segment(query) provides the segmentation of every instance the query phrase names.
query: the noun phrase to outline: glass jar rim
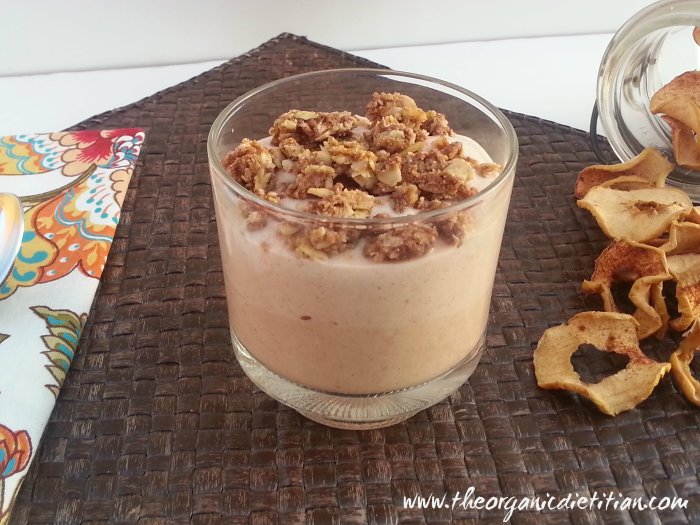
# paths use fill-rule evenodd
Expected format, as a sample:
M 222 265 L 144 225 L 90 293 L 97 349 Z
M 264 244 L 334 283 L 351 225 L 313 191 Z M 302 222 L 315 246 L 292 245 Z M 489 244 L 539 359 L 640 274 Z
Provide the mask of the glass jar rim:
M 437 218 L 470 208 L 501 187 L 514 173 L 518 155 L 518 139 L 512 124 L 501 110 L 480 96 L 455 84 L 424 75 L 388 69 L 372 68 L 340 68 L 315 71 L 293 75 L 269 82 L 250 90 L 234 100 L 217 116 L 209 132 L 207 142 L 207 151 L 210 168 L 214 175 L 241 198 L 251 201 L 272 213 L 305 221 L 321 222 L 325 224 L 366 225 L 382 225 L 399 224 Z M 263 199 L 234 180 L 227 174 L 215 149 L 216 145 L 224 124 L 231 114 L 248 100 L 269 89 L 294 81 L 332 74 L 349 74 L 372 74 L 408 78 L 445 87 L 467 96 L 484 107 L 501 127 L 505 134 L 508 142 L 508 157 L 499 175 L 484 188 L 474 195 L 444 208 L 419 212 L 415 214 L 376 218 L 340 218 L 321 215 L 287 208 Z

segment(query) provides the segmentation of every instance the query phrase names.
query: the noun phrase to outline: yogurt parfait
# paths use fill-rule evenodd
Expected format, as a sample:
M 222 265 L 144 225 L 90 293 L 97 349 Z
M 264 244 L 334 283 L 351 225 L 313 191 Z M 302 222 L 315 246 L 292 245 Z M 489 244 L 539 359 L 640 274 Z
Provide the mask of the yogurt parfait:
M 499 111 L 466 91 L 423 77 L 379 70 L 336 70 L 309 74 L 278 81 L 238 99 L 222 113 L 209 134 L 209 156 L 233 346 L 244 372 L 265 392 L 317 422 L 344 428 L 374 428 L 394 424 L 445 398 L 469 378 L 484 348 L 491 294 L 514 175 L 517 144 L 513 128 Z M 267 129 L 261 122 L 266 100 L 270 102 Z M 285 98 L 289 107 L 275 112 Z M 311 89 L 320 100 L 307 99 Z

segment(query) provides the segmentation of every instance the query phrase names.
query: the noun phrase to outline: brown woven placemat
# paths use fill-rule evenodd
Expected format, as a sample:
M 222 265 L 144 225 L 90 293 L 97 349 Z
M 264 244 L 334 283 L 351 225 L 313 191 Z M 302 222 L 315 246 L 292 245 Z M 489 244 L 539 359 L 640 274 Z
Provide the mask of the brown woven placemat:
M 235 361 L 230 343 L 224 289 L 205 147 L 209 127 L 222 108 L 239 95 L 267 81 L 304 71 L 377 64 L 286 34 L 207 73 L 134 104 L 88 119 L 76 128 L 145 127 L 148 138 L 129 191 L 101 285 L 77 354 L 13 514 L 12 523 L 266 524 L 271 523 L 501 523 L 504 510 L 404 509 L 403 496 L 465 493 L 471 485 L 480 496 L 561 496 L 613 492 L 632 497 L 679 496 L 690 499 L 687 510 L 643 511 L 593 509 L 516 511 L 512 523 L 700 523 L 700 410 L 687 403 L 667 377 L 640 407 L 610 419 L 574 394 L 538 390 L 532 367 L 532 351 L 543 330 L 582 310 L 599 308 L 597 299 L 580 295 L 579 283 L 590 274 L 605 240 L 588 214 L 575 206 L 572 191 L 576 172 L 595 161 L 585 133 L 528 116 L 508 113 L 520 138 L 520 160 L 496 283 L 486 352 L 470 381 L 449 399 L 399 425 L 380 430 L 358 432 L 329 429 L 307 420 L 253 388 Z M 644 348 L 655 357 L 666 358 L 669 345 L 652 343 Z

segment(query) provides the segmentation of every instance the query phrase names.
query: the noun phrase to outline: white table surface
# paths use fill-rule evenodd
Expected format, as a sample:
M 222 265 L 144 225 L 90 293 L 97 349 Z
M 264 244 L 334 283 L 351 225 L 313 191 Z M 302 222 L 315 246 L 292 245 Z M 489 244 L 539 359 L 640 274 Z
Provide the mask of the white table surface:
M 480 95 L 502 108 L 533 115 L 578 128 L 587 130 L 594 101 L 599 63 L 613 34 L 498 40 L 425 46 L 363 50 L 353 53 L 395 69 L 424 74 L 455 83 Z M 0 77 L 0 135 L 61 130 L 93 115 L 128 104 L 197 75 L 223 62 L 219 60 L 198 63 L 169 66 L 10 77 Z

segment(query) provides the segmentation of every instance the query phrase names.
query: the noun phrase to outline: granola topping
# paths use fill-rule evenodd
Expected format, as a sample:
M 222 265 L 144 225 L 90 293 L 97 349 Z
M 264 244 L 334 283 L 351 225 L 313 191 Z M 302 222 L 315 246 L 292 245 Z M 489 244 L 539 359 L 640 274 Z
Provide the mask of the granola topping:
M 444 114 L 431 110 L 426 113 L 428 119 L 423 123 L 422 128 L 426 130 L 430 135 L 439 136 L 437 135 L 445 136 L 450 135 L 452 131 L 448 124 L 447 120 Z
M 398 93 L 374 93 L 372 99 L 368 104 L 366 108 L 366 115 L 369 120 L 373 122 L 377 122 L 386 117 L 392 117 L 398 121 L 416 130 L 422 129 L 420 128 L 428 119 L 427 113 L 417 106 L 416 102 L 411 97 Z
M 246 218 L 246 224 L 249 230 L 254 231 L 262 229 L 267 226 L 267 220 L 263 211 L 251 211 Z
M 380 234 L 369 240 L 365 246 L 364 251 L 365 255 L 376 262 L 395 261 L 405 260 L 423 256 L 431 250 L 437 239 L 438 233 L 435 227 L 421 224 L 413 224 L 396 228 Z
M 304 199 L 311 188 L 325 188 L 330 189 L 333 185 L 333 181 L 336 175 L 335 171 L 332 167 L 318 164 L 310 164 L 303 169 L 296 177 L 296 181 L 286 188 L 287 195 L 296 199 Z
M 396 117 L 390 115 L 373 122 L 372 126 L 369 131 L 365 133 L 365 137 L 368 141 L 373 149 L 378 150 L 384 150 L 390 153 L 400 153 L 406 150 L 417 142 L 424 141 L 427 137 L 427 132 L 421 129 L 417 132 L 411 127 L 397 119 Z
M 347 111 L 335 112 L 319 112 L 292 110 L 285 113 L 276 119 L 269 131 L 273 145 L 277 145 L 280 141 L 290 138 L 295 139 L 299 144 L 311 146 L 317 145 L 332 136 L 337 137 L 349 136 L 352 130 L 357 124 L 358 118 Z
M 476 194 L 500 173 L 501 167 L 490 160 L 485 152 L 470 139 L 454 134 L 445 115 L 434 110 L 422 110 L 411 97 L 398 93 L 374 93 L 366 108 L 366 116 L 354 115 L 346 111 L 326 112 L 291 110 L 279 116 L 273 123 L 268 138 L 257 140 L 245 139 L 223 159 L 223 166 L 234 180 L 260 197 L 283 207 L 318 215 L 319 223 L 306 226 L 284 221 L 283 216 L 251 205 L 245 208 L 246 226 L 251 232 L 266 229 L 270 223 L 276 224 L 278 237 L 301 258 L 322 260 L 360 245 L 361 251 L 368 259 L 378 262 L 394 262 L 420 257 L 431 251 L 436 244 L 459 246 L 470 229 L 469 211 L 453 214 L 430 225 L 416 224 L 381 231 L 337 226 L 327 218 L 360 219 L 409 215 L 448 207 Z M 468 156 L 472 150 L 477 158 Z
M 302 227 L 283 222 L 278 225 L 278 233 L 288 247 L 294 251 L 299 257 L 317 260 L 324 260 L 332 255 L 336 255 L 354 246 L 358 239 L 357 233 L 352 230 L 332 230 L 324 226 L 310 227 Z
M 273 176 L 275 165 L 273 161 L 272 156 L 267 149 L 258 142 L 253 140 L 244 139 L 240 145 L 232 151 L 227 154 L 223 161 L 223 166 L 232 177 L 243 186 L 257 194 L 260 192 L 265 192 Z
M 375 198 L 362 190 L 349 190 L 337 184 L 332 190 L 325 188 L 312 188 L 307 191 L 310 194 L 321 198 L 319 199 L 310 201 L 303 209 L 308 212 L 331 217 L 354 218 L 368 218 L 375 203 Z

